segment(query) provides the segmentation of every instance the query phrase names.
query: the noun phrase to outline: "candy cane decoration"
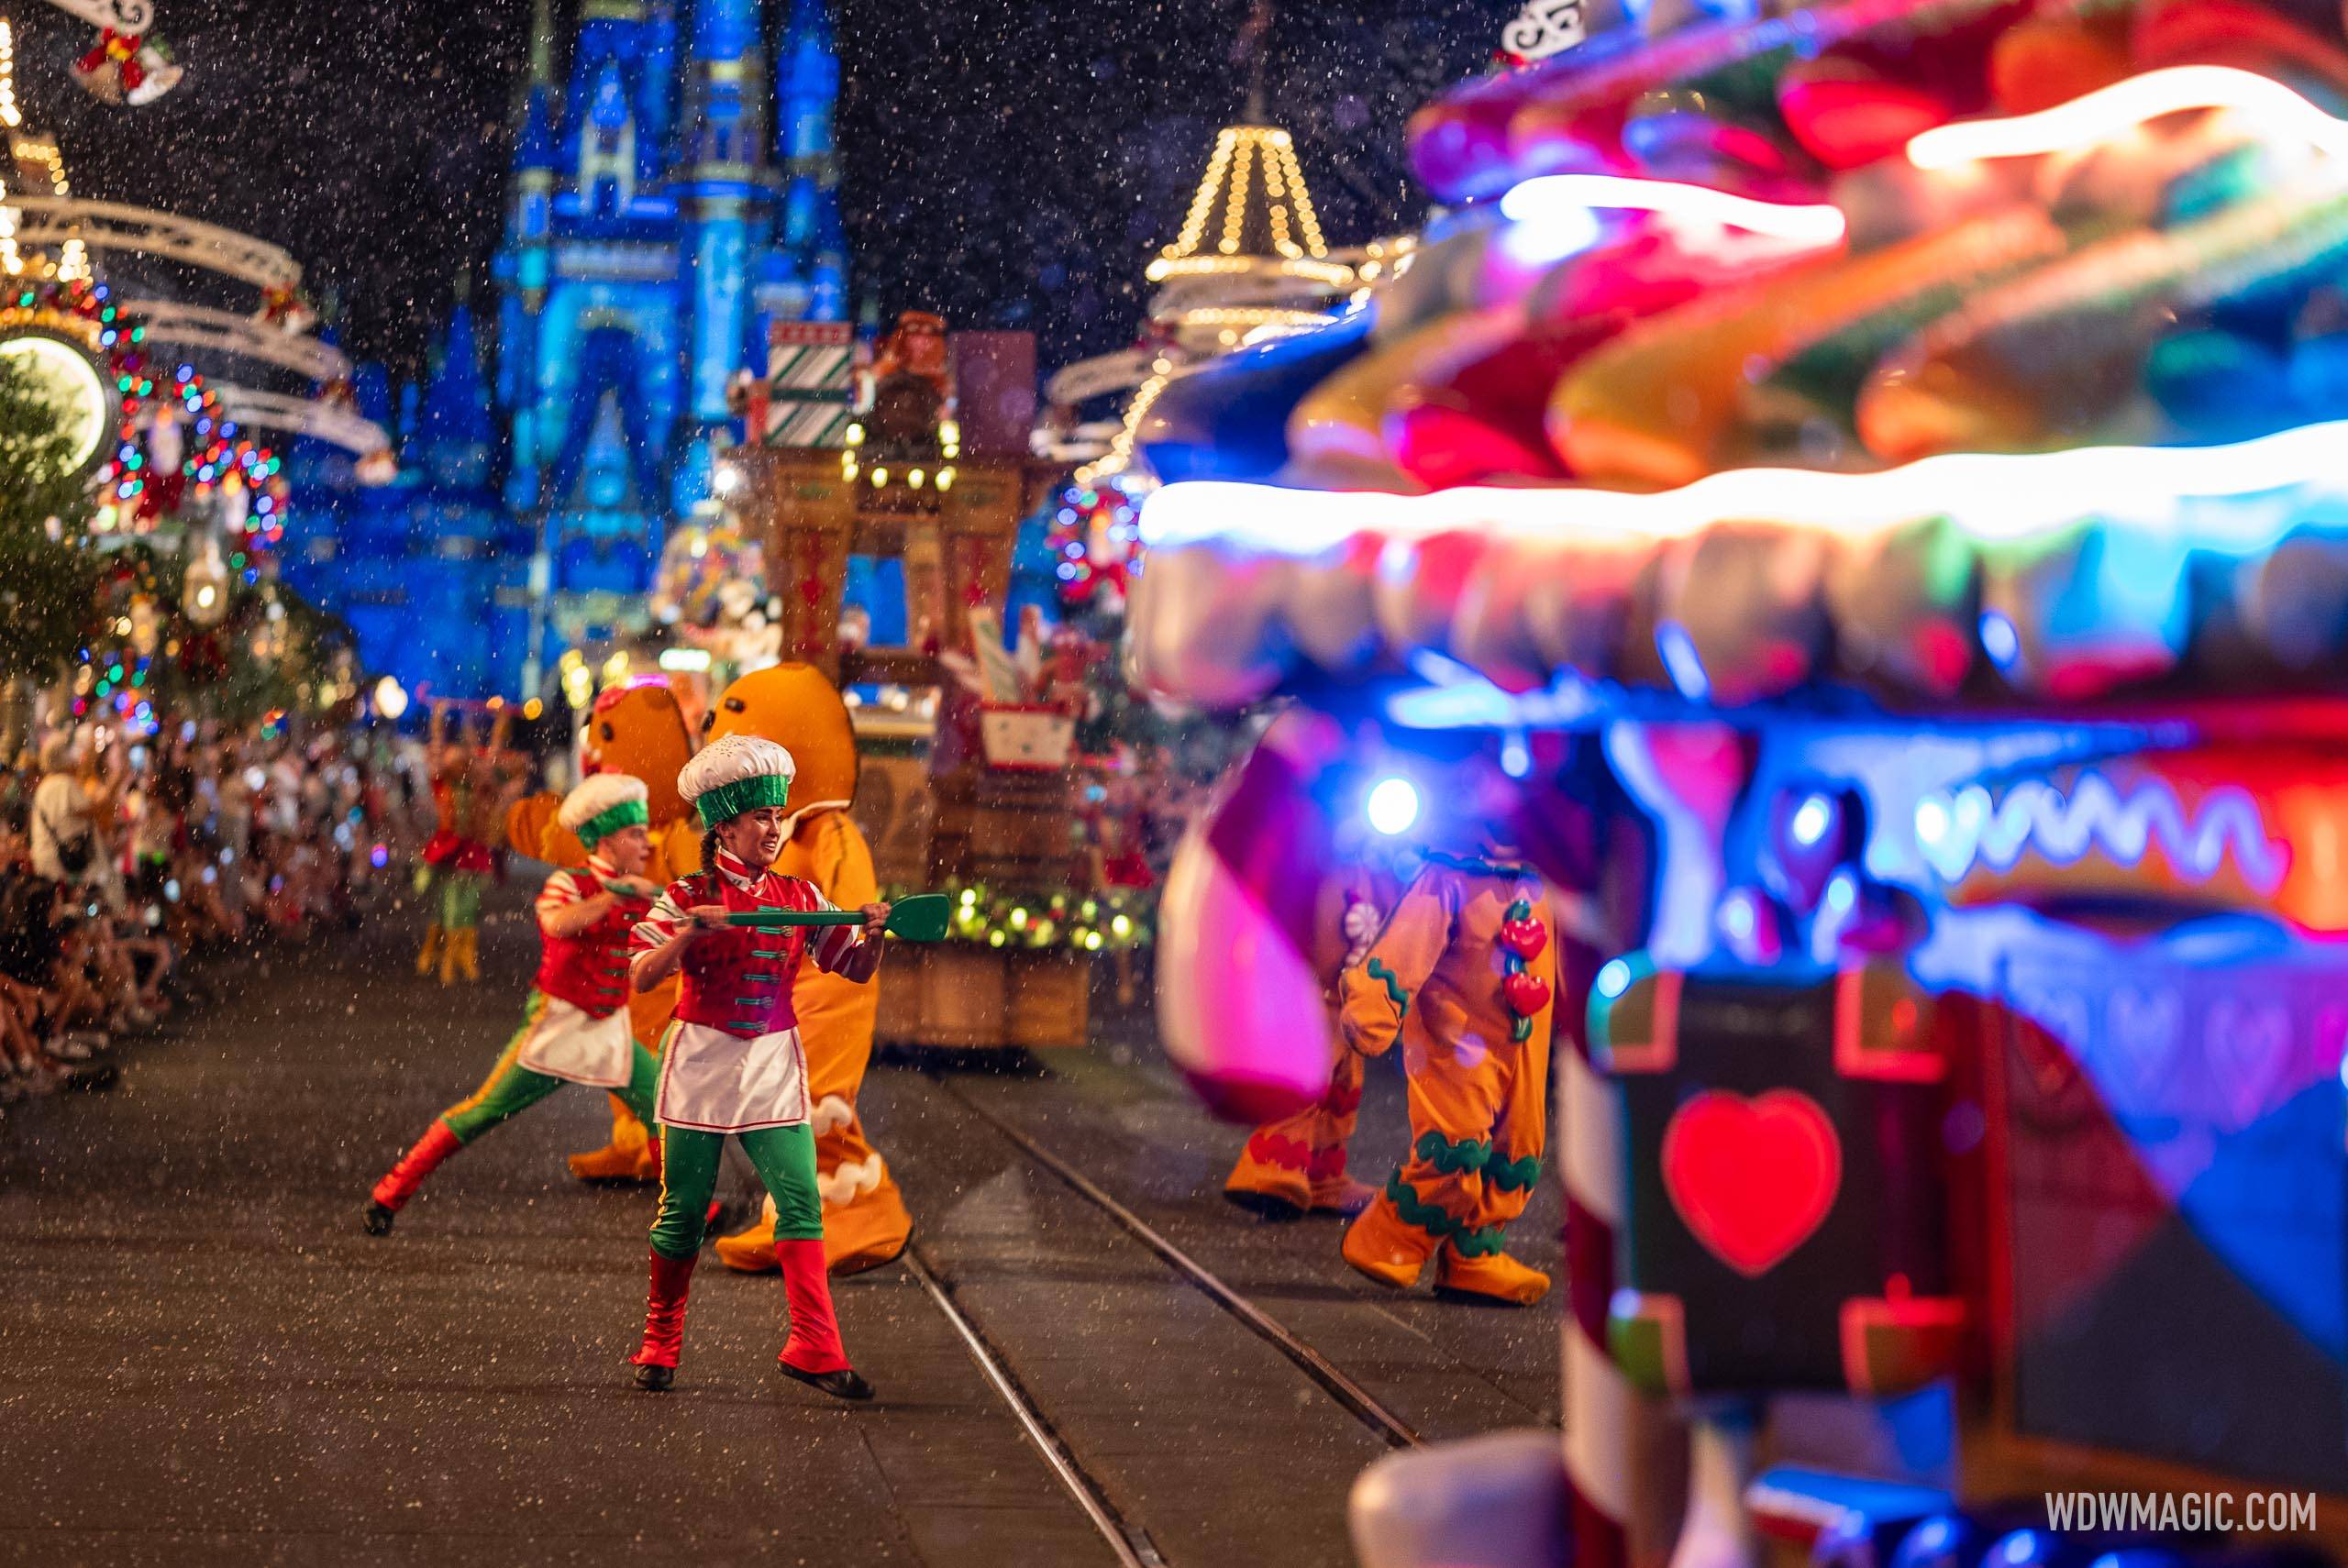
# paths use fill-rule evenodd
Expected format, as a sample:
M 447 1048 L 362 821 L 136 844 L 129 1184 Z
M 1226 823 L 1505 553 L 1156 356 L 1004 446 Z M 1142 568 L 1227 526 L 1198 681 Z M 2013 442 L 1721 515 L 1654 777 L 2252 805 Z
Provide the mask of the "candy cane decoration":
M 1618 1090 L 1598 1074 L 1590 1060 L 1587 1025 L 1565 1031 L 1568 1049 L 1559 1056 L 1559 1145 L 1568 1280 L 1568 1311 L 1563 1326 L 1564 1431 L 1576 1568 L 1629 1568 L 1628 1524 L 1633 1506 L 1633 1430 L 1640 1397 L 1607 1353 L 1607 1309 L 1613 1288 L 1615 1231 L 1625 1199 L 1620 1150 Z

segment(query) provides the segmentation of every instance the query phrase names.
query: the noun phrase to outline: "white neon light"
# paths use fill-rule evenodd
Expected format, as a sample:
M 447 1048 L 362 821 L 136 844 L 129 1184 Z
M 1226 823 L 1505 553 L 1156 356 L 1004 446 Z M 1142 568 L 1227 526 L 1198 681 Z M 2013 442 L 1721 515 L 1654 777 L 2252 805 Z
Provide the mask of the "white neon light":
M 2348 154 L 2348 123 L 2330 115 L 2278 81 L 2242 70 L 2220 66 L 2190 65 L 2158 70 L 2103 88 L 2053 108 L 2024 116 L 1947 125 L 1922 132 L 1909 142 L 1907 156 L 1915 167 L 1933 171 L 1980 160 L 2032 156 L 2099 144 L 2161 116 L 2191 110 L 2229 109 L 2254 117 L 2264 137 L 2275 139 L 2297 138 L 2331 155 Z
M 1955 882 L 1977 866 L 2009 872 L 2029 850 L 2058 867 L 2073 865 L 2096 848 L 2120 865 L 2134 867 L 2155 842 L 2178 873 L 2200 882 L 2215 877 L 2230 856 L 2248 886 L 2260 894 L 2271 894 L 2285 874 L 2278 846 L 2270 839 L 2255 801 L 2247 792 L 2231 785 L 2209 790 L 2189 820 L 2173 790 L 2161 779 L 2140 780 L 2124 797 L 2101 774 L 2084 774 L 2069 794 L 2044 781 L 2023 781 L 1997 800 L 1981 785 L 1926 795 L 1914 812 L 1918 843 L 1926 858 L 1945 878 Z
M 1721 226 L 1808 244 L 1827 245 L 1840 241 L 1847 228 L 1843 213 L 1833 204 L 1770 203 L 1692 184 L 1611 175 L 1569 173 L 1536 177 L 1519 183 L 1504 195 L 1500 205 L 1504 215 L 1516 222 L 1552 220 L 1562 211 L 1602 209 L 1648 211 L 1668 217 Z
M 1565 544 L 1635 544 L 1690 536 L 1725 520 L 1771 522 L 1863 537 L 1925 517 L 1944 517 L 1978 542 L 2028 539 L 2091 517 L 2205 548 L 2250 552 L 2271 547 L 2315 499 L 2348 503 L 2348 420 L 2306 425 L 2231 445 L 2190 447 L 2088 447 L 2040 455 L 1947 454 L 1885 470 L 1855 474 L 1779 469 L 1727 469 L 1671 491 L 1647 494 L 1565 487 L 1461 487 L 1415 496 L 1368 491 L 1316 491 L 1229 481 L 1188 481 L 1161 488 L 1146 502 L 1142 538 L 1153 550 L 1212 544 L 1255 555 L 1311 558 L 1365 533 L 1402 541 L 1468 529 L 1496 539 Z

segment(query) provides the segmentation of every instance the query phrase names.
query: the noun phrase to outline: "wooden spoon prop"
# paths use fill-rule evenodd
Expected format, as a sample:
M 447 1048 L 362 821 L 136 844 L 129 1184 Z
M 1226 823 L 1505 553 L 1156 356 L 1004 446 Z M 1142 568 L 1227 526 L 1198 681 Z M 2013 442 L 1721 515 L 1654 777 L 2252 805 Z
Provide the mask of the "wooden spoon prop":
M 911 941 L 934 942 L 946 938 L 953 912 L 952 901 L 944 894 L 917 894 L 895 901 L 883 929 L 889 935 Z M 859 911 L 847 910 L 807 911 L 764 909 L 729 913 L 726 919 L 727 925 L 765 929 L 861 925 L 865 918 Z

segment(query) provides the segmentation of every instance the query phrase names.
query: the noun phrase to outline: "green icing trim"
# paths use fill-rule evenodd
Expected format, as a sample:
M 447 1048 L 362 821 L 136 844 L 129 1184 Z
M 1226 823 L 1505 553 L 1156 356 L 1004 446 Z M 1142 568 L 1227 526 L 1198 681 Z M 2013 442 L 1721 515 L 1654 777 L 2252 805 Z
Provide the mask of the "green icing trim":
M 1449 1240 L 1453 1250 L 1463 1257 L 1479 1257 L 1495 1255 L 1502 1251 L 1503 1227 L 1495 1225 L 1479 1229 L 1457 1228 Z
M 712 788 L 697 797 L 694 803 L 703 824 L 712 829 L 748 812 L 764 807 L 781 807 L 786 804 L 792 778 L 780 775 L 759 775 Z
M 1384 1193 L 1402 1221 L 1440 1240 L 1450 1236 L 1459 1229 L 1458 1221 L 1438 1207 L 1423 1201 L 1398 1170 L 1390 1175 Z
M 1483 1171 L 1493 1152 L 1490 1142 L 1479 1140 L 1451 1141 L 1438 1131 L 1429 1130 L 1422 1134 L 1413 1146 L 1413 1154 L 1446 1175 L 1475 1174 Z
M 1506 1193 L 1530 1189 L 1539 1178 L 1541 1168 L 1540 1156 L 1529 1155 L 1512 1161 L 1495 1155 L 1487 1162 L 1483 1175 L 1488 1185 Z
M 1398 1017 L 1407 1017 L 1410 999 L 1408 990 L 1400 984 L 1399 977 L 1378 957 L 1373 956 L 1368 960 L 1366 969 L 1370 977 L 1382 982 L 1390 998 L 1397 1009 Z

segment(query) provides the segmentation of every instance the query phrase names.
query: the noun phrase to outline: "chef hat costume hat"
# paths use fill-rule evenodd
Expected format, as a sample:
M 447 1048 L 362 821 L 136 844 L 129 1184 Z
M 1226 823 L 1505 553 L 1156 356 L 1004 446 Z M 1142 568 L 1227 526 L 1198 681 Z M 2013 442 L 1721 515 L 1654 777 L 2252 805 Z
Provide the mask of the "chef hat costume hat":
M 557 812 L 558 825 L 574 834 L 591 852 L 603 838 L 630 826 L 648 824 L 648 789 L 641 779 L 621 774 L 604 773 L 591 776 L 567 794 Z
M 712 829 L 751 810 L 785 805 L 796 767 L 789 751 L 774 742 L 748 734 L 732 734 L 715 740 L 697 753 L 679 774 L 680 795 L 695 806 L 703 826 Z

